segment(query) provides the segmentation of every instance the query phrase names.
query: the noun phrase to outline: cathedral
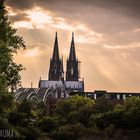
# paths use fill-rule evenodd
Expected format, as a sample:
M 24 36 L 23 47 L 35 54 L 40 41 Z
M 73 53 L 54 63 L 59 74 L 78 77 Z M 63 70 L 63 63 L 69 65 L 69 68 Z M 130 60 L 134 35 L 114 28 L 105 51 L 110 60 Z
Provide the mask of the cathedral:
M 66 63 L 66 73 L 64 73 L 63 64 L 63 58 L 60 58 L 59 53 L 59 47 L 57 34 L 57 32 L 55 36 L 54 47 L 52 57 L 50 60 L 50 66 L 48 76 L 48 80 L 42 80 L 40 79 L 38 88 L 50 88 L 54 89 L 58 87 L 63 87 L 69 92 L 84 92 L 84 81 L 80 81 L 79 78 L 80 77 L 79 72 L 79 62 L 76 56 L 75 46 L 74 37 L 74 33 L 72 33 L 72 38 L 70 47 L 70 51 L 69 56 Z

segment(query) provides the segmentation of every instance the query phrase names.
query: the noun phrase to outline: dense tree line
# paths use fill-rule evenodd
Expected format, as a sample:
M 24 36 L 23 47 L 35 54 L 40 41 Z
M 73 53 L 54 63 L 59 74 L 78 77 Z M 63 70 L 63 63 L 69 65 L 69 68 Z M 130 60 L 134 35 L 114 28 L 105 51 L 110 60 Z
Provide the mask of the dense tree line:
M 7 13 L 4 6 L 4 0 L 0 0 L 0 130 L 13 130 L 15 135 L 10 139 L 31 140 L 52 140 L 77 140 L 75 139 L 84 140 L 122 140 L 139 139 L 140 127 L 140 98 L 134 97 L 128 98 L 123 102 L 107 99 L 103 97 L 95 101 L 88 98 L 78 96 L 74 96 L 68 99 L 58 101 L 53 115 L 48 117 L 46 104 L 42 102 L 38 102 L 38 103 L 25 100 L 21 102 L 14 102 L 12 98 L 12 93 L 17 87 L 20 83 L 21 78 L 19 72 L 23 69 L 22 65 L 17 65 L 13 60 L 13 55 L 21 48 L 25 48 L 25 44 L 23 38 L 16 34 L 16 30 L 12 28 L 11 24 L 8 20 Z
M 37 103 L 25 100 L 19 103 L 14 104 L 14 106 L 7 114 L 7 122 L 16 132 L 18 137 L 24 139 L 36 139 L 65 140 L 90 140 L 94 139 L 101 140 L 129 140 L 133 139 L 138 140 L 140 135 L 140 98 L 136 97 L 131 97 L 127 98 L 124 102 L 117 102 L 114 100 L 106 99 L 104 96 L 95 101 L 90 99 L 79 96 L 73 96 L 68 99 L 64 99 L 57 102 L 55 110 L 53 115 L 49 116 L 47 113 L 47 109 L 46 105 L 42 102 Z

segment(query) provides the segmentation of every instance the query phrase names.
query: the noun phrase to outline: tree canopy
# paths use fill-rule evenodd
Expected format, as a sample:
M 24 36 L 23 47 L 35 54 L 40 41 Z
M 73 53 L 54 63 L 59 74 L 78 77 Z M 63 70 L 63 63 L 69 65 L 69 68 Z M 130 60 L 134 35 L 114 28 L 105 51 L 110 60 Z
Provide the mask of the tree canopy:
M 11 24 L 8 19 L 7 12 L 4 5 L 5 1 L 3 0 L 1 0 L 0 3 L 0 91 L 6 90 L 11 89 L 9 90 L 14 91 L 16 88 L 19 83 L 20 85 L 20 80 L 21 78 L 19 72 L 24 69 L 23 68 L 21 64 L 19 65 L 18 65 L 13 61 L 13 57 L 14 53 L 17 53 L 17 49 L 18 50 L 21 48 L 25 48 L 25 43 L 23 39 L 23 38 L 18 35 L 17 34 L 17 30 L 13 28 Z

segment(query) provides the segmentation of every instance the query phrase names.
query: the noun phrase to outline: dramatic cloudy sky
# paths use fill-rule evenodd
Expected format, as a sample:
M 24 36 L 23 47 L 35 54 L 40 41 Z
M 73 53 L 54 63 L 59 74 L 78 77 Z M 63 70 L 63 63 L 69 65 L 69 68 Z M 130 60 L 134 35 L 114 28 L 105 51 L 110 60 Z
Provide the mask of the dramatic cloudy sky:
M 12 24 L 12 26 L 18 29 L 18 34 L 24 37 L 27 46 L 27 50 L 21 50 L 15 57 L 16 63 L 21 63 L 27 68 L 22 74 L 22 85 L 28 87 L 32 81 L 36 87 L 40 76 L 44 79 L 47 79 L 49 64 L 49 60 L 52 54 L 55 33 L 57 30 L 60 50 L 60 55 L 63 55 L 65 61 L 68 56 L 69 52 L 71 37 L 71 33 L 75 32 L 75 40 L 77 57 L 81 60 L 81 78 L 84 77 L 86 91 L 92 91 L 96 89 L 115 91 L 140 91 L 140 0 L 7 0 L 7 7 L 9 14 L 9 18 Z M 65 68 L 66 63 L 64 63 Z

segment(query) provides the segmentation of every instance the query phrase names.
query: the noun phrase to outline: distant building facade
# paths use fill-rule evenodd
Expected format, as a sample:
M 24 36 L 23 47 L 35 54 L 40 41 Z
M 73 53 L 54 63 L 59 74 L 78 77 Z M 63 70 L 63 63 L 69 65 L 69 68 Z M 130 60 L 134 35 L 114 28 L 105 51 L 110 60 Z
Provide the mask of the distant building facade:
M 70 92 L 84 92 L 84 82 L 83 80 L 79 80 L 80 75 L 79 72 L 79 62 L 76 56 L 75 46 L 74 37 L 74 33 L 72 33 L 72 37 L 70 49 L 69 58 L 67 59 L 66 68 L 66 74 L 64 73 L 63 66 L 63 58 L 60 58 L 59 55 L 59 49 L 57 33 L 56 32 L 55 38 L 53 54 L 51 59 L 50 60 L 50 66 L 48 76 L 48 80 L 44 80 L 40 79 L 38 88 L 53 88 L 51 89 L 60 88 L 58 87 L 63 88 L 61 87 L 65 88 L 65 91 Z

